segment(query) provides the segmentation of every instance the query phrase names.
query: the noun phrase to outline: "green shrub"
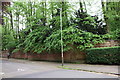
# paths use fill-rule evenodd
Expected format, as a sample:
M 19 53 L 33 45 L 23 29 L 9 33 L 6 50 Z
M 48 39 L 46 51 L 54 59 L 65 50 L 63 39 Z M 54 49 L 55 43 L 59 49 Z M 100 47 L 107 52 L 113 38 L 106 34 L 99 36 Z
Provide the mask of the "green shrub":
M 19 49 L 15 49 L 11 52 L 14 53 L 15 53 L 19 51 Z
M 120 46 L 116 46 L 118 47 L 109 47 L 99 48 L 95 48 L 87 49 L 86 52 L 87 52 L 86 57 L 86 61 L 87 63 L 98 64 L 120 64 L 120 57 L 119 59 L 120 52 Z
M 116 29 L 116 30 L 110 33 L 111 36 L 112 34 L 112 39 L 115 40 L 120 40 L 120 30 L 118 29 Z
M 1 35 L 2 42 L 1 46 L 2 44 L 2 50 L 6 50 L 6 49 L 10 51 L 11 51 L 16 47 L 17 43 L 17 39 L 15 39 L 15 32 L 12 30 L 7 29 L 9 28 L 5 28 L 5 26 L 1 28 L 2 30 L 2 32 L 0 33 L 2 36 Z
M 104 35 L 103 34 L 103 39 L 108 40 L 120 40 L 120 30 L 119 29 L 115 29 L 117 30 L 111 32 Z

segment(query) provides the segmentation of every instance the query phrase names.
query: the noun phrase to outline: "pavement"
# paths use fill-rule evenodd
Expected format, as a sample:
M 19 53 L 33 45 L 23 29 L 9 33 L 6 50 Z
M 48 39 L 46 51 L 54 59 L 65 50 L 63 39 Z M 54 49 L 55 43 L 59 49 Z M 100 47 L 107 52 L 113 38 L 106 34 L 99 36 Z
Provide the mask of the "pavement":
M 117 65 L 98 65 L 92 64 L 94 65 L 88 64 L 65 64 L 66 67 L 65 68 L 76 70 L 86 71 L 91 72 L 102 73 L 109 74 L 120 75 L 120 73 L 118 72 L 120 72 L 119 69 L 120 71 L 120 67 Z
M 1 59 L 3 64 L 2 65 L 2 72 L 4 72 L 8 75 L 2 76 L 6 78 L 11 77 L 17 77 L 34 78 L 34 77 L 37 78 L 41 77 L 44 78 L 44 77 L 51 78 L 53 77 L 60 78 L 60 77 L 65 78 L 69 76 L 69 78 L 74 78 L 72 77 L 79 78 L 85 78 L 83 77 L 92 78 L 105 78 L 109 77 L 110 78 L 114 78 L 118 77 L 118 68 L 119 70 L 118 65 L 98 65 L 82 64 L 77 64 L 65 63 L 63 67 L 61 67 L 61 63 L 54 62 L 38 61 L 33 61 L 17 59 L 9 59 L 9 60 L 5 58 L 3 58 Z M 4 75 L 4 73 L 0 73 L 3 75 Z

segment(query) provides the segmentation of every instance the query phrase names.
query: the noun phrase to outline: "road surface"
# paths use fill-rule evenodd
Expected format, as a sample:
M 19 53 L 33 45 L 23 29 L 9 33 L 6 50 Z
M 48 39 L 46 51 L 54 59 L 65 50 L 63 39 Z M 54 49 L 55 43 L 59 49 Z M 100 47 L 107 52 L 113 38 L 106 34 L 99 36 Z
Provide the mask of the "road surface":
M 0 60 L 0 64 L 2 64 L 2 71 L 0 71 L 2 73 L 0 73 L 2 78 L 117 78 L 117 76 L 113 75 L 104 74 L 100 73 L 90 72 L 81 71 L 73 70 L 69 70 L 58 68 L 58 66 L 62 65 L 59 63 L 49 63 L 49 62 L 47 63 L 39 61 L 40 62 L 27 61 L 29 62 L 17 62 L 9 60 Z

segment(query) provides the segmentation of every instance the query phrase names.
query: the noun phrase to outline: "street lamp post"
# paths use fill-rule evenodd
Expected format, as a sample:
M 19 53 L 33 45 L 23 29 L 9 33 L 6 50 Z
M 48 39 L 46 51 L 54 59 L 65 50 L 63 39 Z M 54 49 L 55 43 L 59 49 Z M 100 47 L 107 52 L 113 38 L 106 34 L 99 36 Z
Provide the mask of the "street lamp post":
M 62 66 L 64 66 L 64 60 L 63 49 L 63 45 L 62 32 L 62 8 L 60 8 L 60 22 L 61 34 L 61 56 L 62 62 Z

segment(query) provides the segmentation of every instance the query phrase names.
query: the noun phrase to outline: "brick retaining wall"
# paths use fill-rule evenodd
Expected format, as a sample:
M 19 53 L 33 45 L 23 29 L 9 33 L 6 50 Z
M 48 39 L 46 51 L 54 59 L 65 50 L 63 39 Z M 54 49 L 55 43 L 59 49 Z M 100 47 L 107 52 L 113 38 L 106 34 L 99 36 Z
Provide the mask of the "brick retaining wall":
M 35 53 L 29 53 L 25 54 L 19 51 L 20 52 L 14 53 L 12 54 L 12 58 L 18 58 L 32 60 L 41 60 L 54 61 L 61 61 L 61 54 L 59 53 L 43 53 L 39 54 Z M 73 53 L 70 51 L 64 53 L 64 58 L 65 62 L 77 62 L 84 63 L 85 57 L 85 53 L 81 52 L 75 53 Z
M 12 54 L 11 56 L 12 58 L 21 59 L 35 60 L 39 60 L 54 61 L 61 61 L 61 53 L 45 53 L 45 52 L 40 54 L 34 53 L 24 53 L 20 51 L 17 52 Z M 85 61 L 84 62 L 85 58 L 85 53 L 80 51 L 75 51 L 77 50 L 73 51 L 70 51 L 64 52 L 64 61 L 67 62 L 75 62 L 84 63 Z M 7 55 L 8 51 L 2 51 L 2 57 L 7 58 Z
M 0 53 L 1 55 L 0 56 L 4 58 L 7 58 L 8 53 L 7 55 L 8 51 L 9 50 L 4 50 L 6 51 L 1 51 Z
M 55 61 L 61 61 L 61 54 L 56 52 L 57 53 L 48 53 L 44 52 L 40 54 L 34 53 L 28 53 L 26 54 L 22 52 L 18 51 L 19 52 L 13 53 L 11 57 L 14 58 L 19 58 L 31 60 L 40 60 Z M 77 50 L 74 46 L 74 50 L 69 50 L 71 51 L 64 52 L 64 58 L 65 62 L 77 62 L 75 61 L 82 63 L 84 63 L 85 59 L 85 53 L 80 51 L 78 48 Z M 119 46 L 120 45 L 120 41 L 108 40 L 110 41 L 105 41 L 107 42 L 100 44 L 98 44 L 94 47 L 106 47 Z M 7 57 L 7 54 L 5 54 L 9 52 L 7 51 L 3 51 L 2 53 L 2 57 Z
M 120 41 L 116 40 L 107 40 L 106 42 L 94 45 L 96 46 L 94 47 L 111 47 L 116 46 L 120 46 Z

